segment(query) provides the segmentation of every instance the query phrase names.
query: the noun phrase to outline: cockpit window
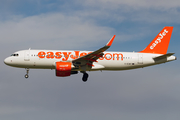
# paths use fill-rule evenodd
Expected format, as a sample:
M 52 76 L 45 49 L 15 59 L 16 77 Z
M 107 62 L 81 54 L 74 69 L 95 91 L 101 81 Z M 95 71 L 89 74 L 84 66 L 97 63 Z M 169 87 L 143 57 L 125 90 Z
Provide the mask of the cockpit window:
M 13 54 L 10 56 L 19 56 L 19 54 Z

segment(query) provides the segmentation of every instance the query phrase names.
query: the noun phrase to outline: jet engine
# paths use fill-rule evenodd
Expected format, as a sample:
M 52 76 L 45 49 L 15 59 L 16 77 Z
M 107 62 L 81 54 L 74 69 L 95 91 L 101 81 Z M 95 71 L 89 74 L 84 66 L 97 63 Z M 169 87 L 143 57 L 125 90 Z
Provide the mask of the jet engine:
M 60 77 L 64 77 L 69 76 L 71 75 L 71 71 L 72 67 L 71 68 L 72 64 L 73 63 L 67 62 L 56 62 L 56 76 Z

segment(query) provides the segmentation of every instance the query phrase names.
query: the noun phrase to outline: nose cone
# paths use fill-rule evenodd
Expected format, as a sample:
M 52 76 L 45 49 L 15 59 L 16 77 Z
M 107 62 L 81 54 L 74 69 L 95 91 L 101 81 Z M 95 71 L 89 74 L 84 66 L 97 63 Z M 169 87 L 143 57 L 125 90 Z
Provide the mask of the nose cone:
M 5 64 L 8 65 L 10 64 L 10 59 L 8 58 L 7 57 L 4 61 Z

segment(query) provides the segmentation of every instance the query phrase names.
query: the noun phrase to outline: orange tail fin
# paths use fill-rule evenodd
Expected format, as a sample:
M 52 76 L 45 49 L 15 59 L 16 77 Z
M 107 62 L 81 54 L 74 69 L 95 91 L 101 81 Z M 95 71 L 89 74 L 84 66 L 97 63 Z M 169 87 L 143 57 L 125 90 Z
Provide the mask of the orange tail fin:
M 173 27 L 167 27 L 167 26 L 162 29 L 162 30 L 153 40 L 143 51 L 140 51 L 140 53 L 147 53 L 162 54 L 166 54 L 168 49 L 168 47 L 170 40 L 173 29 Z

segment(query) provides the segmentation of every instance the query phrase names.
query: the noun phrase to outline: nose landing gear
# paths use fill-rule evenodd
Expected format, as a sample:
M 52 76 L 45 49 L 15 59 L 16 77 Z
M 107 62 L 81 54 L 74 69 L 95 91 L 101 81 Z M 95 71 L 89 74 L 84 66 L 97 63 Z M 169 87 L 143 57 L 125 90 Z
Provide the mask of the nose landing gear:
M 29 76 L 28 74 L 29 72 L 29 68 L 26 68 L 26 72 L 25 76 L 26 80 Z

